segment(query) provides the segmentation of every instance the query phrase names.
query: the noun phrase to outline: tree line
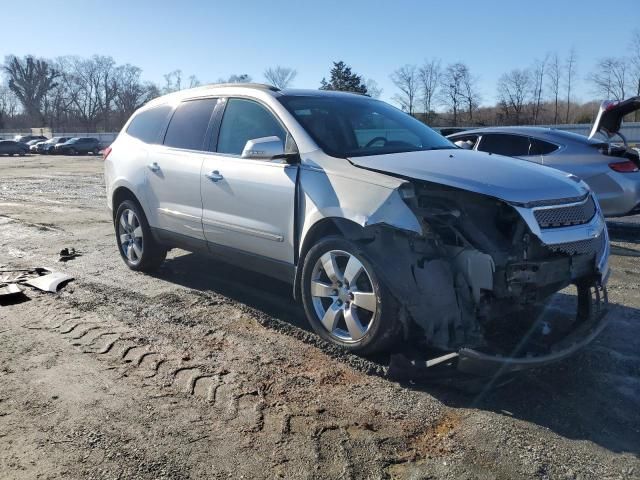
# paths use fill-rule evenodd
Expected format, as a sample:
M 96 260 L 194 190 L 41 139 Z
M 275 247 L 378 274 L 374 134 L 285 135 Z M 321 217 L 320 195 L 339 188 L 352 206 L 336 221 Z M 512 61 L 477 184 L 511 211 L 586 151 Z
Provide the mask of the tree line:
M 478 86 L 479 79 L 464 62 L 443 63 L 441 59 L 431 58 L 418 65 L 412 64 L 403 65 L 390 74 L 390 79 L 396 88 L 391 100 L 409 114 L 431 125 L 474 125 L 588 123 L 592 121 L 600 99 L 621 99 L 640 94 L 640 28 L 633 33 L 624 55 L 601 58 L 582 79 L 578 71 L 578 55 L 574 48 L 562 56 L 554 52 L 533 61 L 530 65 L 503 73 L 496 83 L 497 103 L 483 106 Z M 10 55 L 6 57 L 2 69 L 4 82 L 0 83 L 0 129 L 48 126 L 57 131 L 118 131 L 134 111 L 148 101 L 160 95 L 200 85 L 200 80 L 194 75 L 184 75 L 180 69 L 165 74 L 160 84 L 143 80 L 141 68 L 130 64 L 118 65 L 112 57 L 97 55 L 87 58 L 71 56 L 48 59 Z M 344 61 L 335 61 L 327 77 L 321 80 L 319 89 L 350 91 L 378 98 L 382 92 L 376 81 L 356 73 Z M 290 67 L 276 66 L 267 68 L 263 73 L 264 81 L 280 88 L 292 86 L 298 72 Z M 585 80 L 595 101 L 578 103 L 575 98 L 576 84 Z M 232 74 L 213 83 L 239 83 L 253 81 L 249 74 Z

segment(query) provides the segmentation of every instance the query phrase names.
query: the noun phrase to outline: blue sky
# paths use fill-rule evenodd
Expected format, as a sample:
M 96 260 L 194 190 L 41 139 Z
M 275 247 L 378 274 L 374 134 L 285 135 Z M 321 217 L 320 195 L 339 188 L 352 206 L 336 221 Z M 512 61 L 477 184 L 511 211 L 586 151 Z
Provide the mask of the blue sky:
M 236 73 L 248 73 L 257 81 L 263 81 L 262 73 L 266 67 L 277 65 L 294 67 L 298 72 L 294 87 L 317 88 L 322 77 L 327 75 L 332 61 L 342 59 L 366 78 L 374 78 L 383 89 L 382 99 L 390 99 L 396 91 L 388 75 L 402 64 L 422 62 L 426 58 L 439 57 L 445 63 L 459 61 L 467 63 L 478 78 L 484 104 L 494 103 L 496 79 L 505 71 L 529 66 L 534 60 L 555 51 L 564 57 L 573 45 L 578 53 L 578 72 L 577 99 L 587 99 L 590 89 L 584 78 L 598 57 L 624 54 L 630 38 L 629 22 L 614 22 L 616 18 L 638 18 L 638 0 L 617 0 L 603 6 L 602 2 L 588 0 L 572 1 L 419 1 L 400 0 L 386 1 L 277 1 L 167 1 L 159 0 L 61 1 L 57 2 L 30 0 L 26 8 L 3 8 L 0 35 L 0 56 L 32 54 L 45 57 L 100 54 L 113 56 L 118 63 L 130 63 L 143 68 L 145 80 L 162 82 L 164 73 L 180 68 L 186 77 L 194 73 L 203 83 Z M 597 31 L 608 29 L 605 42 L 600 41 Z

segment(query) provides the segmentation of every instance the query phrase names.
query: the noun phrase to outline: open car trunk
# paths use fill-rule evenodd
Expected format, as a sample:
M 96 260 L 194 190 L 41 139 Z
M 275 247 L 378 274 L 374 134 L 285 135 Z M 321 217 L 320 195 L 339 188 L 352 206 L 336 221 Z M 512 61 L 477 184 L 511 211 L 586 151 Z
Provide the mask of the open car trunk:
M 640 96 L 636 96 L 620 101 L 613 101 L 609 100 L 603 101 L 598 112 L 590 133 L 589 138 L 594 138 L 599 133 L 608 140 L 618 134 L 626 142 L 620 131 L 623 121 L 623 117 L 640 109 Z

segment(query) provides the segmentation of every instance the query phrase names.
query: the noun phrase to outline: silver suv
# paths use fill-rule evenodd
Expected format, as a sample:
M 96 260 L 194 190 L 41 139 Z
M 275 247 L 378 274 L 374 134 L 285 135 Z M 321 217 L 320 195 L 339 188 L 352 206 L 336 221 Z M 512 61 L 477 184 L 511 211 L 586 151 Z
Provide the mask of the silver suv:
M 324 339 L 351 350 L 367 353 L 391 349 L 400 341 L 418 336 L 425 346 L 445 354 L 442 358 L 457 358 L 458 367 L 467 371 L 528 367 L 564 357 L 595 337 L 604 326 L 609 248 L 607 233 L 599 205 L 584 182 L 569 174 L 536 164 L 513 162 L 511 158 L 460 149 L 422 123 L 386 103 L 356 94 L 309 90 L 280 90 L 262 84 L 211 85 L 174 93 L 153 100 L 136 112 L 104 155 L 108 205 L 112 209 L 118 248 L 129 269 L 147 271 L 158 268 L 170 248 L 204 251 L 220 259 L 291 283 L 294 296 L 301 300 L 311 326 Z M 553 294 L 573 284 L 577 291 L 577 313 L 568 327 L 537 316 Z M 543 340 L 524 342 L 535 335 Z

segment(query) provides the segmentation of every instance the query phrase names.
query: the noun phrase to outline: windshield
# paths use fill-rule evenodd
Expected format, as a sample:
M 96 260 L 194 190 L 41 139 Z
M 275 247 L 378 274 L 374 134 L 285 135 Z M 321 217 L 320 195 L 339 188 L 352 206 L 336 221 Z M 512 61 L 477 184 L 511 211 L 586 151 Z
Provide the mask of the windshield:
M 300 123 L 323 151 L 331 156 L 343 158 L 414 151 L 458 148 L 448 140 L 424 124 L 407 114 L 383 102 L 366 97 L 292 96 L 279 96 L 279 100 Z

